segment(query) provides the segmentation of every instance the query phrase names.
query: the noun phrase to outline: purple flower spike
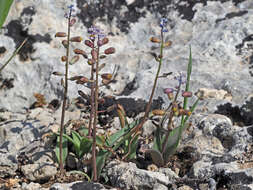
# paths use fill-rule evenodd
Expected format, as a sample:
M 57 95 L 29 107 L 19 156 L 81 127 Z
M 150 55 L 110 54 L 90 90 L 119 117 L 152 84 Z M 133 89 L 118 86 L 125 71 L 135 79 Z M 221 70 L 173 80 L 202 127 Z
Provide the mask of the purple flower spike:
M 178 81 L 179 85 L 178 86 L 182 85 L 186 83 L 186 78 L 185 73 L 184 75 L 181 71 L 179 74 L 179 75 L 174 77 L 174 79 Z
M 65 13 L 64 17 L 68 19 L 74 16 L 74 15 L 71 14 L 75 11 L 74 6 L 75 5 L 70 5 L 69 7 L 68 5 L 69 13 Z
M 74 6 L 75 5 L 72 5 L 68 6 L 68 8 L 72 10 Z
M 91 40 L 95 40 L 96 37 L 96 35 L 98 39 L 101 40 L 107 36 L 103 33 L 103 31 L 97 27 L 93 26 L 91 26 L 88 30 L 89 35 L 90 33 L 90 38 Z
M 160 23 L 160 27 L 162 28 L 162 32 L 168 32 L 168 29 L 166 27 L 168 20 L 167 18 L 161 18 Z

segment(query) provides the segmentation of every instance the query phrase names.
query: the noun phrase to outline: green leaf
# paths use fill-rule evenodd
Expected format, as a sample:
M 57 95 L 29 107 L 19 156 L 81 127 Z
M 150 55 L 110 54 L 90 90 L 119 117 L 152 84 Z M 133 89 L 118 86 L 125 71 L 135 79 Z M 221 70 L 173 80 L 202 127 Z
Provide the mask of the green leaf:
M 130 125 L 127 125 L 123 128 L 112 135 L 107 139 L 106 140 L 107 146 L 112 147 L 115 143 L 116 142 L 122 137 L 124 136 L 129 132 L 130 132 L 131 129 L 139 123 L 139 120 L 137 120 L 133 121 Z
M 127 153 L 128 155 L 126 158 L 126 160 L 130 160 L 135 158 L 136 154 L 137 147 L 138 143 L 138 139 L 139 135 L 136 135 L 132 141 L 131 143 L 129 143 L 128 147 L 127 148 L 131 151 Z M 127 140 L 130 142 L 130 140 L 131 139 Z M 130 145 L 130 150 L 129 148 Z
M 13 0 L 1 0 L 0 3 L 0 29 L 2 28 L 2 24 L 3 25 L 6 18 L 8 14 L 10 8 L 13 2 Z
M 62 159 L 63 163 L 64 163 L 67 157 L 68 153 L 68 146 L 67 144 L 68 140 L 67 138 L 63 136 L 62 141 Z M 59 147 L 60 143 L 60 136 L 57 137 L 57 142 L 55 150 L 55 152 L 58 163 L 60 162 L 60 151 L 59 149 L 60 145 Z
M 84 127 L 82 129 L 81 127 L 78 131 L 80 135 L 81 134 L 83 136 L 88 136 L 88 129 Z
M 73 146 L 74 144 L 74 148 L 76 153 L 79 158 L 80 154 L 79 156 L 80 153 L 80 148 L 81 138 L 78 137 L 80 136 L 77 132 L 73 131 L 72 132 L 72 137 L 74 142 Z
M 189 55 L 189 59 L 187 71 L 187 80 L 186 84 L 185 91 L 188 92 L 190 87 L 190 80 L 192 69 L 192 60 L 191 45 L 189 48 L 190 52 Z M 188 97 L 184 97 L 184 100 L 183 109 L 187 109 Z M 182 115 L 181 120 L 181 125 L 184 125 L 184 115 Z
M 194 103 L 190 110 L 191 113 L 193 113 L 200 99 L 198 98 Z M 185 128 L 185 123 L 186 123 L 190 116 L 186 116 L 183 123 L 182 128 L 182 133 L 184 131 L 186 127 Z
M 0 72 L 2 72 L 2 71 L 10 62 L 17 54 L 27 41 L 27 38 L 26 38 L 17 49 L 13 52 L 11 56 L 0 68 Z
M 91 152 L 92 148 L 92 140 L 86 137 L 83 137 L 81 141 L 80 148 L 80 157 L 81 157 L 85 154 L 89 152 Z
M 80 174 L 87 178 L 88 182 L 91 182 L 91 180 L 89 176 L 85 173 L 81 171 L 73 170 L 74 171 L 70 171 L 69 174 Z
M 147 153 L 149 153 L 151 156 L 153 163 L 159 167 L 165 166 L 164 165 L 164 160 L 162 155 L 161 152 L 158 151 L 153 149 L 148 149 L 144 152 Z
M 72 139 L 75 139 L 73 140 L 78 139 L 80 142 L 82 138 L 78 132 L 74 131 L 72 131 L 72 136 L 74 137 L 76 137 Z M 73 136 L 73 135 L 74 135 L 75 136 Z
M 97 169 L 97 173 L 98 179 L 100 175 L 103 168 L 105 164 L 106 159 L 111 155 L 111 153 L 105 150 L 100 150 L 97 155 L 96 158 Z
M 168 140 L 165 146 L 165 151 L 163 157 L 165 161 L 166 164 L 168 160 L 168 158 L 169 156 L 175 153 L 176 150 L 179 143 L 179 141 L 181 137 L 181 133 L 182 131 L 180 127 L 177 127 L 171 131 L 169 135 Z
M 158 126 L 155 132 L 154 137 L 154 142 L 153 149 L 157 150 L 158 151 L 162 152 L 162 145 L 161 141 L 163 133 L 162 135 L 162 131 L 161 128 L 162 127 Z

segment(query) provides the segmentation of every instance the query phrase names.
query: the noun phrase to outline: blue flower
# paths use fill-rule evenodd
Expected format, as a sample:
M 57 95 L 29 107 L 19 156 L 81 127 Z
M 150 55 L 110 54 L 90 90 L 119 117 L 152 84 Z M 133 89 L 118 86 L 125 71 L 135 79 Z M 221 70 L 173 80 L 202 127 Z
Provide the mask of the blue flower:
M 90 33 L 90 38 L 91 40 L 95 40 L 96 36 L 101 40 L 102 39 L 106 37 L 104 36 L 106 36 L 100 28 L 93 26 L 91 26 L 88 30 L 89 35 Z
M 68 6 L 69 9 L 72 10 L 74 6 L 73 3 L 72 5 Z
M 166 27 L 168 20 L 168 19 L 163 17 L 163 18 L 160 19 L 160 27 L 162 28 L 162 32 L 168 32 L 168 29 Z
M 178 81 L 179 85 L 177 86 L 180 86 L 186 83 L 186 77 L 184 73 L 180 72 L 179 73 L 178 75 L 173 78 Z
M 74 16 L 73 13 L 74 11 L 75 13 L 74 5 L 70 5 L 68 6 L 69 12 L 67 13 L 65 13 L 64 17 L 68 19 L 69 18 Z

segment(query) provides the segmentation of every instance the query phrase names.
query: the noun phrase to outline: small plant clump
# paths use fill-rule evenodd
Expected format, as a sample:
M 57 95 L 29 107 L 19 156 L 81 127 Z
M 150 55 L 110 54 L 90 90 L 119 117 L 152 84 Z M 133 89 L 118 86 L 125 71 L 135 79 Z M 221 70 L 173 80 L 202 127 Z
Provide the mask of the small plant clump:
M 191 107 L 188 106 L 188 98 L 192 98 L 193 94 L 190 90 L 190 79 L 192 68 L 191 48 L 188 66 L 187 77 L 181 71 L 175 78 L 178 82 L 177 86 L 173 88 L 165 88 L 164 92 L 168 97 L 171 102 L 167 109 L 161 109 L 151 110 L 152 101 L 156 88 L 159 79 L 165 78 L 173 72 L 160 74 L 161 69 L 164 59 L 164 48 L 172 45 L 172 41 L 165 41 L 165 33 L 168 32 L 167 26 L 168 18 L 161 18 L 160 23 L 160 37 L 151 36 L 150 41 L 160 46 L 160 50 L 158 54 L 155 52 L 151 53 L 158 64 L 157 70 L 150 96 L 142 118 L 133 120 L 133 122 L 129 123 L 124 109 L 122 105 L 116 103 L 104 110 L 99 110 L 99 105 L 104 103 L 103 93 L 100 91 L 100 87 L 109 85 L 115 78 L 115 72 L 111 73 L 101 73 L 106 64 L 100 62 L 117 51 L 113 46 L 106 47 L 109 43 L 109 39 L 101 29 L 94 25 L 88 29 L 89 37 L 83 41 L 85 50 L 77 48 L 73 50 L 74 56 L 70 57 L 70 43 L 80 43 L 84 40 L 79 36 L 71 37 L 70 32 L 70 28 L 74 25 L 76 21 L 72 14 L 74 11 L 73 6 L 69 6 L 69 13 L 65 16 L 68 20 L 68 28 L 67 33 L 63 32 L 56 33 L 55 37 L 67 39 L 62 40 L 62 44 L 65 49 L 66 53 L 61 57 L 61 61 L 65 63 L 65 74 L 56 71 L 52 74 L 63 77 L 61 80 L 64 88 L 60 131 L 57 134 L 57 143 L 55 151 L 59 164 L 60 172 L 64 175 L 64 163 L 68 154 L 68 143 L 72 144 L 75 155 L 82 165 L 82 160 L 85 155 L 91 154 L 92 175 L 91 177 L 83 171 L 75 171 L 83 174 L 88 180 L 99 181 L 102 170 L 107 160 L 113 157 L 125 161 L 135 159 L 139 140 L 142 133 L 142 128 L 146 121 L 154 116 L 160 116 L 160 122 L 154 123 L 156 126 L 153 143 L 153 149 L 140 147 L 142 151 L 151 155 L 153 161 L 158 167 L 165 166 L 169 160 L 169 156 L 175 153 L 183 133 L 187 126 L 187 121 L 198 104 L 199 97 Z M 71 120 L 65 124 L 64 118 L 65 114 L 68 88 L 68 81 L 72 81 L 79 85 L 83 85 L 89 89 L 91 93 L 87 94 L 80 90 L 78 92 L 81 98 L 86 101 L 89 112 L 89 118 L 88 125 L 78 130 L 72 130 L 70 135 L 66 135 L 66 128 Z M 98 121 L 99 113 L 116 111 L 120 121 L 121 129 L 114 133 L 106 133 L 102 135 L 97 133 Z M 84 58 L 90 68 L 89 74 L 68 77 L 68 73 L 69 65 L 73 65 L 80 60 L 80 56 Z M 181 117 L 181 121 L 179 126 L 175 126 L 175 118 Z M 183 99 L 183 103 L 179 101 L 180 94 Z M 37 99 L 43 106 L 43 99 Z M 185 90 L 181 90 L 185 84 Z

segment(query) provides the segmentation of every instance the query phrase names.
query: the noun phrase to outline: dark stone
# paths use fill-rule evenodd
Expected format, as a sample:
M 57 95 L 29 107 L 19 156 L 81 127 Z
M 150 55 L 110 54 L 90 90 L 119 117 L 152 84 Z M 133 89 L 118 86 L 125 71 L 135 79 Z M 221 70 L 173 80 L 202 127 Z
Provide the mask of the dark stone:
M 0 49 L 0 54 L 4 54 L 6 52 L 6 48 L 3 46 L 1 46 Z
M 249 72 L 252 77 L 253 77 L 253 70 L 252 72 L 253 66 L 253 53 L 250 57 L 249 55 L 248 61 L 249 67 Z
M 105 102 L 103 104 L 99 105 L 99 110 L 105 110 L 109 107 L 113 105 L 118 104 L 122 105 L 126 113 L 127 117 L 136 117 L 139 113 L 144 112 L 147 105 L 147 102 L 143 100 L 140 99 L 136 100 L 133 98 L 118 98 L 120 99 L 110 98 L 104 97 Z M 157 97 L 159 98 L 153 100 L 153 102 L 151 106 L 151 110 L 154 109 L 161 109 L 162 105 L 164 102 L 162 98 L 161 97 Z M 116 111 L 113 111 L 106 114 L 113 115 L 114 117 L 118 115 L 117 114 Z
M 13 88 L 14 86 L 14 78 L 7 78 L 5 79 L 0 76 L 0 90 L 4 90 Z
M 230 118 L 232 122 L 237 124 L 241 126 L 244 126 L 245 125 L 244 121 L 245 123 L 243 116 L 241 114 L 240 108 L 237 106 L 232 106 L 232 104 L 231 103 L 227 103 L 222 105 L 217 106 L 217 110 L 213 113 L 224 115 Z
M 30 16 L 36 15 L 35 14 L 36 12 L 34 7 L 33 6 L 29 6 L 25 8 L 24 8 L 21 14 L 21 17 L 25 15 Z
M 233 157 L 229 154 L 225 154 L 221 157 L 216 156 L 218 157 L 213 156 L 209 156 L 212 158 L 212 165 L 214 165 L 220 163 L 230 163 L 236 161 L 236 158 Z
M 12 20 L 6 27 L 8 31 L 5 35 L 6 35 L 14 39 L 14 41 L 16 44 L 16 48 L 18 48 L 23 41 L 27 38 L 28 40 L 20 50 L 18 53 L 22 61 L 26 61 L 35 50 L 32 45 L 36 42 L 44 42 L 48 43 L 52 40 L 49 34 L 46 34 L 43 36 L 39 34 L 33 35 L 29 35 L 27 29 L 24 29 L 24 25 L 29 25 L 33 21 L 32 16 L 37 13 L 36 12 L 34 8 L 35 7 L 30 6 L 25 8 L 24 8 L 21 14 L 21 17 L 17 20 Z M 26 17 L 23 20 L 22 17 Z
M 239 17 L 244 15 L 248 13 L 248 11 L 241 11 L 237 12 L 234 12 L 226 14 L 224 18 L 218 19 L 214 22 L 216 22 L 216 24 L 222 21 L 236 17 Z
M 14 39 L 14 41 L 16 44 L 16 48 L 18 48 L 23 41 L 27 38 L 28 38 L 27 42 L 24 45 L 19 52 L 20 58 L 22 61 L 26 61 L 30 56 L 31 53 L 35 52 L 35 48 L 34 50 L 33 45 L 36 42 L 45 42 L 49 43 L 52 40 L 49 34 L 46 34 L 43 36 L 39 34 L 33 35 L 29 35 L 27 30 L 24 29 L 20 21 L 18 20 L 12 20 L 7 26 L 8 31 L 6 35 L 9 36 Z
M 134 79 L 134 80 L 127 84 L 123 91 L 120 95 L 123 95 L 128 96 L 137 89 L 136 84 L 136 79 Z
M 246 126 L 251 125 L 253 124 L 253 97 L 251 98 L 249 99 L 251 100 L 246 101 L 242 106 L 240 110 L 241 110 L 241 114 L 244 120 L 244 122 Z
M 229 149 L 227 150 L 231 150 L 234 145 L 235 145 L 235 141 L 232 136 L 227 135 L 227 136 L 225 135 L 229 132 L 225 131 L 229 129 L 225 127 L 220 127 L 224 124 L 220 124 L 216 126 L 213 130 L 213 135 L 218 138 L 221 142 L 224 148 Z
M 242 40 L 242 43 L 239 44 L 234 47 L 239 50 L 239 55 L 241 53 L 241 49 L 244 47 L 247 42 L 249 42 L 253 41 L 253 34 L 251 34 L 249 35 Z M 247 48 L 251 48 L 253 47 L 249 47 Z
M 249 135 L 253 136 L 253 125 L 252 127 L 248 127 L 247 130 L 247 131 Z
M 86 27 L 89 28 L 92 24 L 95 19 L 100 18 L 101 21 L 104 21 L 111 25 L 112 20 L 116 19 L 117 26 L 120 30 L 122 32 L 128 33 L 131 23 L 136 23 L 142 17 L 146 17 L 146 10 L 151 12 L 151 14 L 160 15 L 166 18 L 171 9 L 176 9 L 181 17 L 186 20 L 191 21 L 193 18 L 196 11 L 191 10 L 197 3 L 201 3 L 205 6 L 208 2 L 205 0 L 181 0 L 177 3 L 173 0 L 137 0 L 129 5 L 123 0 L 101 0 L 97 3 L 90 3 L 88 6 L 86 0 L 77 0 L 77 7 L 82 11 L 77 15 Z M 123 14 L 119 12 L 124 5 L 128 9 Z M 233 0 L 233 3 L 236 5 L 246 0 Z M 223 3 L 230 0 L 219 0 L 219 1 Z M 216 2 L 217 0 L 211 0 Z M 106 18 L 107 20 L 103 19 Z

